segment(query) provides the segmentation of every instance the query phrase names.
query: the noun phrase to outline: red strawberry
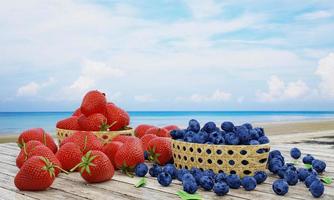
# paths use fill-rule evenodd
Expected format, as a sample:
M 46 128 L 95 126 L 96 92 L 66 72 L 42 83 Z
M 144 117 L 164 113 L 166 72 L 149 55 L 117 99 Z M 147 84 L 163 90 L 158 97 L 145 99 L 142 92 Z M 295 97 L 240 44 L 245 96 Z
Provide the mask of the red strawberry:
M 87 152 L 87 153 L 82 159 L 82 161 L 79 165 L 79 169 L 82 177 L 89 183 L 97 183 L 107 181 L 109 180 L 113 177 L 114 173 L 114 168 L 110 160 L 109 159 L 103 152 L 94 150 L 92 151 Z
M 60 148 L 56 154 L 56 158 L 60 161 L 61 164 L 63 169 L 68 171 L 75 167 L 77 164 L 81 162 L 81 157 L 82 159 L 83 154 L 80 149 L 80 147 L 76 144 L 72 142 L 68 142 L 60 147 Z
M 72 135 L 69 137 L 65 138 L 62 142 L 60 146 L 61 146 L 69 142 L 72 142 L 78 145 L 83 153 L 84 154 L 91 150 L 101 150 L 103 146 L 101 142 L 96 137 L 92 132 L 81 131 L 77 131 L 79 132 L 76 132 Z
M 107 104 L 107 112 L 106 116 L 107 118 L 108 124 L 110 127 L 109 129 L 112 131 L 116 131 L 120 130 L 129 125 L 130 121 L 130 118 L 128 113 L 122 109 L 112 104 Z
M 138 138 L 136 138 L 132 140 L 129 140 L 122 145 L 117 152 L 114 158 L 115 163 L 117 169 L 122 169 L 123 172 L 129 175 L 129 172 L 134 170 L 135 166 L 140 163 L 143 163 L 145 159 L 144 158 L 144 151 L 141 142 Z
M 78 109 L 76 109 L 72 115 L 73 116 L 75 116 L 80 117 L 78 116 L 82 115 L 81 110 L 79 107 Z
M 144 136 L 146 131 L 151 128 L 154 127 L 154 126 L 146 124 L 140 124 L 142 125 L 138 125 L 135 130 L 135 135 L 139 138 L 143 137 Z
M 151 134 L 145 134 L 141 139 L 141 140 L 143 147 L 144 150 L 148 150 L 147 149 L 149 142 L 150 141 L 153 139 L 158 137 L 158 136 Z
M 78 117 L 76 116 L 71 116 L 71 117 L 58 121 L 56 125 L 57 128 L 71 130 L 81 130 L 81 129 L 78 122 Z
M 17 141 L 19 147 L 22 148 L 24 142 L 25 143 L 26 143 L 31 140 L 35 140 L 39 141 L 45 145 L 53 151 L 53 153 L 56 153 L 57 151 L 57 146 L 52 137 L 41 128 L 34 128 L 22 132 L 19 137 Z
M 171 137 L 168 130 L 163 128 L 153 127 L 149 129 L 144 133 L 147 134 L 153 134 L 158 136 L 159 137 Z
M 133 136 L 123 135 L 118 135 L 112 139 L 112 141 L 116 141 L 124 143 L 129 140 L 133 140 L 137 138 Z
M 42 145 L 43 145 L 40 141 L 34 140 L 32 140 L 30 141 L 26 143 L 25 142 L 19 154 L 16 159 L 16 166 L 19 168 L 21 168 L 24 163 L 28 158 L 28 155 L 31 150 L 37 146 Z
M 55 178 L 55 169 L 54 165 L 51 161 L 44 157 L 40 156 L 35 156 L 27 160 L 15 177 L 14 181 L 15 185 L 19 190 L 38 191 L 45 190 L 49 187 L 50 187 L 53 182 Z
M 174 125 L 170 125 L 163 127 L 163 128 L 169 131 L 175 130 L 179 130 L 180 128 L 178 126 Z
M 104 146 L 102 149 L 102 153 L 103 151 L 108 157 L 113 165 L 114 167 L 115 165 L 114 158 L 116 153 L 118 150 L 123 144 L 122 142 L 116 141 L 112 141 L 112 142 L 105 145 Z
M 104 115 L 99 113 L 95 113 L 87 117 L 85 115 L 81 115 L 78 119 L 78 123 L 80 126 L 82 130 L 89 131 L 108 131 L 109 128 L 107 124 L 107 120 L 105 116 Z
M 172 159 L 171 141 L 170 138 L 159 137 L 151 140 L 148 145 L 149 160 L 152 161 L 153 161 L 161 165 L 165 165 L 166 163 Z
M 96 90 L 92 91 L 89 91 L 84 97 L 80 108 L 83 115 L 89 116 L 95 113 L 98 113 L 105 114 L 107 101 L 104 93 L 102 93 Z

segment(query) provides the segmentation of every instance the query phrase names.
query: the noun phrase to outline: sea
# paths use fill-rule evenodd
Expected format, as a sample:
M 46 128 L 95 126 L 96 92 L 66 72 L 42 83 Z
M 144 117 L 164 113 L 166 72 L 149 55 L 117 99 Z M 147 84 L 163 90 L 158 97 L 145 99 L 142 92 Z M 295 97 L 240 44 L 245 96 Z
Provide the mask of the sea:
M 130 126 L 135 127 L 140 124 L 150 124 L 158 126 L 163 126 L 173 124 L 182 127 L 186 127 L 190 119 L 196 119 L 203 124 L 211 120 L 219 125 L 224 121 L 231 121 L 236 124 L 241 124 L 247 122 L 253 123 L 256 122 L 281 122 L 300 121 L 311 120 L 334 119 L 334 111 L 129 111 L 131 121 Z M 47 131 L 53 133 L 55 132 L 55 126 L 57 121 L 68 117 L 73 113 L 69 112 L 0 112 L 0 135 L 5 135 L 18 134 L 24 130 L 35 127 L 42 127 Z

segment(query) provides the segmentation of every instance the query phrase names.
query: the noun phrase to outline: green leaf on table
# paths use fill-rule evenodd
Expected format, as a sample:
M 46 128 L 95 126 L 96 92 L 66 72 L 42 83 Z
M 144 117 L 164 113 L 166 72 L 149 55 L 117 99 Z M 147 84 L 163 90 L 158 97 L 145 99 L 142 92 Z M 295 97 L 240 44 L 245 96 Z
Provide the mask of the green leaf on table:
M 331 177 L 322 177 L 321 180 L 323 182 L 326 184 L 331 184 L 333 181 Z
M 310 164 L 304 164 L 304 165 L 306 169 L 311 169 L 312 167 L 312 165 Z
M 140 179 L 135 185 L 136 189 L 137 188 L 144 186 L 147 182 L 146 178 L 144 177 Z
M 183 200 L 201 200 L 202 198 L 200 195 L 195 193 L 196 194 L 190 194 L 182 190 L 179 190 L 176 194 Z

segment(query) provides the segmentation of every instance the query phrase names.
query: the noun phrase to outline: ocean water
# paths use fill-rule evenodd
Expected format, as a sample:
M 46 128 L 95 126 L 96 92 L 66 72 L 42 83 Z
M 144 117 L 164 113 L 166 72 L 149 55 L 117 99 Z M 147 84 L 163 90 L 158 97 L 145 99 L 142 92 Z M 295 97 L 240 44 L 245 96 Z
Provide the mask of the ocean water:
M 237 124 L 240 124 L 246 122 L 266 122 L 289 121 L 314 120 L 334 118 L 334 111 L 278 111 L 134 111 L 129 112 L 131 119 L 131 126 L 134 127 L 143 123 L 161 126 L 172 124 L 178 125 L 182 127 L 186 126 L 189 120 L 193 118 L 198 120 L 202 123 L 209 121 L 213 121 L 219 124 L 224 121 L 231 121 Z M 17 134 L 28 128 L 37 127 L 41 127 L 50 132 L 55 132 L 55 125 L 58 120 L 65 118 L 71 115 L 71 112 L 0 112 L 0 134 Z

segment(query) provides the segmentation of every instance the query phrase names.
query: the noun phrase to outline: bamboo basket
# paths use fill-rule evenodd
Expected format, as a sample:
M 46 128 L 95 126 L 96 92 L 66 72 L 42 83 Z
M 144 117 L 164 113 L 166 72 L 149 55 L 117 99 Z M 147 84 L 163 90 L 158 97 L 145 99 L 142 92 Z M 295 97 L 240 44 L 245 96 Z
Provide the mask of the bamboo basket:
M 127 135 L 131 136 L 134 135 L 134 131 L 131 127 L 127 127 L 123 130 L 117 131 L 91 131 L 103 144 L 111 142 L 113 138 L 119 135 Z M 74 130 L 69 130 L 56 128 L 56 131 L 59 144 L 63 141 L 62 140 L 76 132 L 78 131 Z
M 210 169 L 217 173 L 223 172 L 227 174 L 236 174 L 241 177 L 254 175 L 254 172 L 259 171 L 265 171 L 267 162 L 270 149 L 270 144 L 252 145 L 220 145 L 202 144 L 183 142 L 185 141 L 172 140 L 172 150 L 174 161 L 174 163 L 177 168 L 191 169 L 193 166 L 202 170 L 206 170 Z

